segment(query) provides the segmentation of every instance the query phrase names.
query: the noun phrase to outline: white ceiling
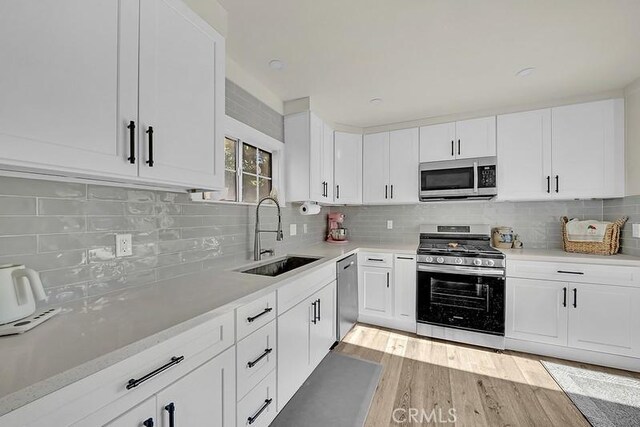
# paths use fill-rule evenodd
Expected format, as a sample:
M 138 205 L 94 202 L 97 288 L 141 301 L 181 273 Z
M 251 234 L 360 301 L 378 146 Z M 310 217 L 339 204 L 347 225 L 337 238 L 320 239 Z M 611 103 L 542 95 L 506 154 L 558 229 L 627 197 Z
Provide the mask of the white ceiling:
M 326 119 L 338 123 L 364 127 L 436 116 L 547 101 L 622 88 L 640 75 L 640 0 L 252 0 L 219 0 L 228 12 L 228 55 L 284 100 L 310 96 L 317 112 Z M 282 59 L 287 66 L 281 72 L 270 69 L 267 63 L 274 58 Z M 515 77 L 517 71 L 532 66 L 537 70 L 527 78 Z M 374 106 L 368 102 L 376 96 L 384 101 Z

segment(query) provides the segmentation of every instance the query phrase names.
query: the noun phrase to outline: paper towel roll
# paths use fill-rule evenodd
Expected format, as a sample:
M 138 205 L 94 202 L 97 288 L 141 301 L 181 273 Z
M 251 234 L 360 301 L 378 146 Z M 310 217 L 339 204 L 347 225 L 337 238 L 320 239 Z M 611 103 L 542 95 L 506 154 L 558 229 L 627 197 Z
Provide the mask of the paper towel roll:
M 300 214 L 305 215 L 315 215 L 320 213 L 321 209 L 320 205 L 310 202 L 305 202 L 300 206 L 299 210 Z

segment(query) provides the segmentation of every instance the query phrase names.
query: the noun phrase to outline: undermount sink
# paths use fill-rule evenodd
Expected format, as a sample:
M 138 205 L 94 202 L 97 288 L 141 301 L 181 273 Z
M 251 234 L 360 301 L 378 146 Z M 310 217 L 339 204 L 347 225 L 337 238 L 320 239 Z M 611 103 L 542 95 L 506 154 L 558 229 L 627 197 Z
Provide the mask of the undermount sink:
M 306 265 L 318 260 L 319 257 L 288 256 L 265 264 L 243 270 L 239 272 L 258 275 L 275 277 Z

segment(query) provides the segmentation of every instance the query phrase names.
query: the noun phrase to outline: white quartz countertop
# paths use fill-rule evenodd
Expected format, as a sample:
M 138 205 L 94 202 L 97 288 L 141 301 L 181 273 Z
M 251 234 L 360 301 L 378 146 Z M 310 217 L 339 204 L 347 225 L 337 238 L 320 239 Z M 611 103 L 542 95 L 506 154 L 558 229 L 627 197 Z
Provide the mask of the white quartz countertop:
M 507 261 L 512 260 L 535 261 L 575 263 L 583 263 L 607 265 L 640 267 L 640 257 L 618 254 L 609 256 L 603 255 L 594 255 L 564 252 L 562 249 L 499 249 L 506 255 Z
M 289 255 L 305 255 L 322 257 L 317 261 L 277 277 L 268 277 L 242 273 L 229 269 L 213 269 L 174 278 L 64 305 L 60 314 L 25 334 L 0 337 L 0 416 L 28 403 L 125 359 L 147 348 L 170 338 L 272 291 L 306 273 L 338 260 L 358 250 L 416 254 L 417 244 L 360 244 L 351 242 L 344 245 L 321 243 Z

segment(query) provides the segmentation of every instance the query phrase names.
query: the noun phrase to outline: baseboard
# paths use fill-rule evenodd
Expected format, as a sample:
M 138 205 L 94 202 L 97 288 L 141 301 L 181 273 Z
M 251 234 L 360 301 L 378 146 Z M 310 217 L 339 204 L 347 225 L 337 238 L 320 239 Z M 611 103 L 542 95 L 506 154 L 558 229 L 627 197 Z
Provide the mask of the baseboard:
M 399 330 L 407 332 L 416 333 L 417 329 L 417 325 L 415 320 L 403 320 L 392 318 L 382 317 L 371 315 L 359 314 L 358 318 L 358 322 Z
M 505 348 L 511 350 L 575 361 L 638 372 L 640 372 L 640 359 L 585 350 L 540 343 L 510 338 L 505 338 Z

